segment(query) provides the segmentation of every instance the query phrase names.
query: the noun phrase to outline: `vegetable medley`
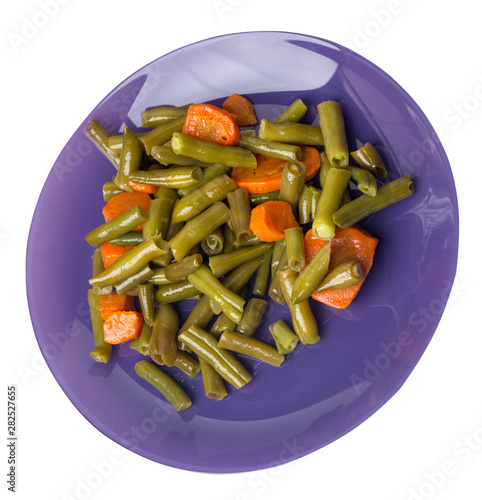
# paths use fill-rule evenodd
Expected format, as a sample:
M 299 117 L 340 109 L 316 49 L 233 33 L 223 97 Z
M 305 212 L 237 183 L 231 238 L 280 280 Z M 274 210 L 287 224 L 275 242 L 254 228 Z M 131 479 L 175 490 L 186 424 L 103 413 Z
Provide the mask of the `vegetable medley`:
M 125 126 L 122 135 L 112 136 L 95 120 L 91 120 L 85 133 L 114 165 L 113 180 L 103 184 L 104 207 L 102 212 L 105 222 L 86 235 L 86 241 L 94 248 L 92 276 L 88 292 L 95 346 L 90 355 L 97 362 L 108 363 L 113 345 L 126 343 L 145 357 L 134 365 L 137 374 L 158 389 L 177 411 L 191 407 L 192 401 L 183 388 L 160 367 L 176 367 L 190 377 L 201 376 L 206 397 L 221 400 L 228 395 L 226 384 L 240 389 L 253 378 L 241 361 L 245 355 L 278 367 L 299 344 L 315 344 L 320 338 L 316 321 L 311 310 L 312 300 L 340 309 L 351 305 L 371 269 L 378 240 L 356 224 L 363 218 L 413 194 L 414 186 L 408 175 L 387 182 L 387 169 L 376 148 L 370 143 L 349 153 L 342 108 L 339 102 L 326 101 L 317 105 L 319 124 L 301 123 L 308 107 L 299 98 L 274 120 L 258 119 L 253 103 L 238 93 L 227 97 L 221 107 L 202 102 L 181 107 L 162 106 L 142 112 L 143 132 L 135 133 Z M 273 342 L 260 341 L 258 329 L 270 299 L 288 307 L 292 323 L 279 320 L 268 326 Z M 192 298 L 194 306 L 182 325 L 176 306 L 176 301 Z

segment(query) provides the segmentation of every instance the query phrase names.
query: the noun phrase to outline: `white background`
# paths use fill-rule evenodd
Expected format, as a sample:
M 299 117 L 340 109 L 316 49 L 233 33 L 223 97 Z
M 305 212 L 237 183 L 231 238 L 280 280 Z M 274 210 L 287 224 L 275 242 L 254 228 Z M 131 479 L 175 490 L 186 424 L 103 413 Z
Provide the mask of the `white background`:
M 178 0 L 174 2 L 147 0 L 44 0 L 25 0 L 2 3 L 0 19 L 2 64 L 0 122 L 2 140 L 0 214 L 2 370 L 2 424 L 6 430 L 6 388 L 9 383 L 18 385 L 18 478 L 16 499 L 152 498 L 184 498 L 238 500 L 313 498 L 375 500 L 482 499 L 482 343 L 478 318 L 481 303 L 480 282 L 479 195 L 482 128 L 482 33 L 473 0 L 446 3 L 433 0 L 378 0 L 322 2 L 303 0 Z M 198 40 L 225 33 L 255 30 L 293 31 L 323 37 L 353 49 L 385 70 L 415 99 L 439 133 L 451 163 L 459 198 L 461 236 L 457 276 L 447 308 L 429 348 L 404 386 L 380 411 L 342 439 L 302 459 L 273 469 L 233 475 L 216 475 L 193 473 L 162 466 L 127 451 L 98 432 L 70 403 L 42 360 L 29 318 L 24 277 L 26 242 L 32 214 L 45 179 L 59 152 L 85 117 L 107 93 L 134 71 L 169 51 Z M 6 492 L 7 449 L 4 445 L 0 454 L 1 496 Z

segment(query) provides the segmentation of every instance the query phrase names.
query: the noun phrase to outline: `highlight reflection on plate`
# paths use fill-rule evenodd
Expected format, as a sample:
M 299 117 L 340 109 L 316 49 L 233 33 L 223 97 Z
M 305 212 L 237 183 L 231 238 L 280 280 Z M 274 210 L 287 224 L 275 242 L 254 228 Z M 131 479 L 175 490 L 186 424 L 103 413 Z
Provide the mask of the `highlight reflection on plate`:
M 103 433 L 130 450 L 160 463 L 189 470 L 216 472 L 246 471 L 282 464 L 319 449 L 353 429 L 388 401 L 409 376 L 434 334 L 448 298 L 456 270 L 458 239 L 458 215 L 456 193 L 449 163 L 436 134 L 419 107 L 397 83 L 366 59 L 336 44 L 306 35 L 274 32 L 253 32 L 226 35 L 189 45 L 164 56 L 142 68 L 113 90 L 86 118 L 60 154 L 51 171 L 39 199 L 29 235 L 27 258 L 27 291 L 33 325 L 42 353 L 62 389 L 82 414 Z M 251 98 L 259 117 L 273 118 L 298 97 L 310 107 L 304 121 L 310 123 L 316 119 L 316 104 L 326 99 L 342 102 L 351 151 L 368 141 L 377 146 L 389 168 L 389 178 L 411 175 L 417 188 L 411 197 L 364 220 L 361 225 L 379 239 L 374 265 L 358 297 L 344 312 L 311 302 L 320 327 L 322 341 L 313 346 L 300 346 L 279 369 L 242 359 L 254 375 L 253 381 L 220 402 L 205 399 L 200 378 L 190 379 L 171 370 L 193 399 L 193 407 L 178 414 L 136 375 L 133 366 L 140 356 L 125 345 L 116 348 L 108 365 L 95 364 L 89 356 L 92 340 L 86 294 L 91 273 L 91 250 L 83 236 L 101 222 L 102 185 L 112 177 L 112 166 L 83 134 L 91 117 L 100 121 L 110 133 L 118 133 L 125 123 L 135 131 L 140 125 L 140 112 L 155 105 L 210 101 L 218 103 L 234 92 Z M 290 322 L 287 309 L 271 302 L 260 330 L 280 318 Z M 193 303 L 186 300 L 178 310 L 185 318 Z

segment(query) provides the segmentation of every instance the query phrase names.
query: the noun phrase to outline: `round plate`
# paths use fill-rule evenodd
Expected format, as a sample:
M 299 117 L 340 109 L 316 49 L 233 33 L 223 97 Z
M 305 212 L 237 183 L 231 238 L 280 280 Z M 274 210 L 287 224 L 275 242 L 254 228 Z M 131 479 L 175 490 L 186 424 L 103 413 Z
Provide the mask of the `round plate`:
M 99 430 L 128 449 L 157 462 L 189 470 L 216 472 L 245 471 L 280 465 L 321 448 L 356 427 L 389 400 L 407 379 L 433 336 L 449 296 L 456 269 L 458 238 L 458 217 L 456 193 L 449 163 L 435 132 L 418 106 L 396 82 L 367 60 L 340 45 L 306 35 L 275 32 L 251 32 L 221 36 L 189 45 L 153 61 L 120 84 L 88 115 L 58 157 L 46 181 L 33 218 L 27 251 L 27 292 L 32 321 L 40 348 L 55 378 L 75 406 Z M 112 135 L 121 131 L 124 123 L 136 131 L 140 126 L 140 113 L 147 107 L 211 101 L 217 104 L 234 92 L 251 98 L 259 117 L 272 119 L 298 97 L 309 106 L 304 122 L 315 123 L 317 103 L 327 100 L 341 101 L 351 151 L 368 141 L 377 146 L 390 171 L 389 179 L 410 174 L 416 187 L 413 196 L 364 220 L 361 225 L 379 239 L 374 265 L 355 301 L 346 310 L 336 310 L 312 301 L 312 308 L 319 324 L 322 340 L 314 346 L 299 346 L 279 369 L 243 358 L 254 379 L 241 390 L 231 390 L 224 401 L 213 401 L 205 398 L 200 377 L 190 379 L 170 368 L 169 373 L 179 380 L 194 401 L 191 408 L 177 414 L 154 389 L 136 376 L 133 365 L 141 357 L 126 345 L 116 346 L 109 364 L 96 364 L 89 355 L 93 343 L 86 297 L 90 275 L 92 250 L 83 237 L 102 222 L 102 185 L 113 177 L 113 167 L 83 134 L 90 119 L 98 119 Z M 280 318 L 290 323 L 288 309 L 271 302 L 258 335 L 269 342 L 268 325 Z M 185 300 L 177 310 L 184 318 L 193 304 Z

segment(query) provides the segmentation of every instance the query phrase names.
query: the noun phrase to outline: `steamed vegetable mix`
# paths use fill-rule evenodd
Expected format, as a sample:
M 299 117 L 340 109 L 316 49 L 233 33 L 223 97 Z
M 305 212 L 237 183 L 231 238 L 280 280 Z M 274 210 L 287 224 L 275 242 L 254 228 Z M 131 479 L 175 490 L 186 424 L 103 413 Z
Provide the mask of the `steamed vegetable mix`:
M 373 265 L 378 239 L 356 225 L 368 216 L 413 194 L 413 181 L 407 176 L 393 178 L 375 147 L 368 141 L 361 147 L 350 147 L 354 142 L 353 133 L 342 112 L 348 104 L 331 101 L 307 103 L 298 98 L 278 116 L 260 117 L 249 97 L 236 94 L 224 98 L 221 106 L 200 102 L 179 107 L 164 105 L 142 112 L 142 131 L 123 126 L 112 136 L 94 119 L 85 132 L 113 165 L 112 177 L 102 185 L 103 208 L 97 225 L 85 237 L 93 249 L 93 269 L 88 296 L 93 332 L 92 358 L 97 362 L 108 363 L 114 344 L 126 344 L 136 352 L 135 371 L 179 411 L 192 407 L 191 399 L 182 386 L 182 376 L 202 378 L 204 397 L 221 401 L 253 379 L 252 363 L 267 363 L 278 369 L 292 352 L 318 342 L 323 335 L 312 308 L 313 300 L 334 308 L 347 308 L 357 296 Z M 283 306 L 285 317 L 265 325 L 273 301 Z M 318 119 L 306 124 L 303 120 L 309 107 L 318 111 Z

